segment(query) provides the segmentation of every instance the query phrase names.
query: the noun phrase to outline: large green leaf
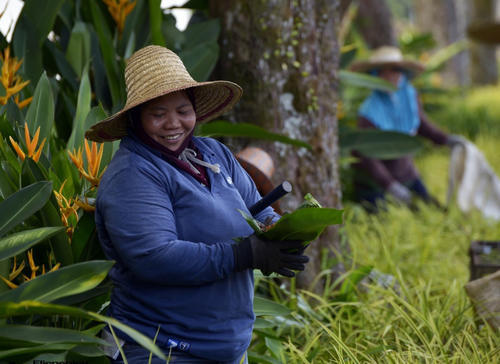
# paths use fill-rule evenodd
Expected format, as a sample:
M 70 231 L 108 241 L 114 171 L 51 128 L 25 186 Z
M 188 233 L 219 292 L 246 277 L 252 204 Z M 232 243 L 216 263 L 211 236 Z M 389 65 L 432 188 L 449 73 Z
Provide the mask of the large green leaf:
M 84 134 L 87 129 L 87 126 L 85 122 L 90 111 L 91 105 L 91 87 L 88 75 L 88 66 L 86 66 L 83 72 L 78 95 L 77 107 L 74 119 L 72 132 L 67 144 L 67 149 L 71 151 L 79 147 L 83 147 Z
M 53 236 L 50 241 L 56 260 L 65 266 L 73 263 L 73 259 L 71 249 L 66 234 L 60 233 Z M 40 164 L 35 162 L 31 159 L 25 159 L 22 165 L 22 181 L 23 185 L 27 185 L 48 179 L 48 173 Z M 59 209 L 55 196 L 51 195 L 48 202 L 43 206 L 38 215 L 41 218 L 43 226 L 62 226 L 62 224 Z
M 41 181 L 33 184 L 21 189 L 0 203 L 0 236 L 2 236 L 15 226 L 23 221 L 44 206 L 52 192 L 52 183 L 47 181 Z
M 15 316 L 36 315 L 67 315 L 80 318 L 93 320 L 106 323 L 118 329 L 127 335 L 140 345 L 164 360 L 167 359 L 161 350 L 148 338 L 142 334 L 126 325 L 112 318 L 78 308 L 67 306 L 50 304 L 46 304 L 36 301 L 25 301 L 17 303 L 1 301 L 0 304 L 0 318 L 7 318 Z
M 201 82 L 207 80 L 212 72 L 217 62 L 219 55 L 219 47 L 217 41 L 211 41 L 198 44 L 179 53 L 179 55 L 190 74 L 196 80 Z
M 426 63 L 426 68 L 425 73 L 434 72 L 440 68 L 448 61 L 457 54 L 465 50 L 469 47 L 469 43 L 464 39 L 453 43 L 439 50 L 434 54 L 430 58 Z
M 75 346 L 74 344 L 57 344 L 48 344 L 33 346 L 17 348 L 6 350 L 0 351 L 0 359 L 16 359 L 20 357 L 24 359 L 20 362 L 25 362 L 25 360 L 35 355 L 42 353 L 50 353 L 63 352 L 69 350 Z M 6 362 L 10 364 L 10 360 Z
M 220 32 L 220 23 L 219 19 L 211 19 L 206 21 L 200 22 L 196 22 L 188 25 L 184 32 L 184 48 L 189 49 L 203 43 L 210 42 L 217 42 Z
M 75 93 L 78 89 L 78 83 L 77 76 L 71 64 L 69 63 L 64 54 L 52 41 L 46 40 L 44 46 L 51 59 L 50 62 L 54 63 L 56 67 L 58 72 L 63 80 L 71 85 L 72 89 Z
M 89 32 L 87 28 L 86 24 L 80 21 L 76 21 L 71 33 L 68 45 L 66 51 L 66 58 L 71 65 L 78 76 L 81 77 L 84 70 L 85 65 L 90 62 L 90 55 L 91 41 Z
M 45 72 L 43 72 L 36 87 L 32 102 L 31 102 L 26 116 L 26 120 L 31 134 L 33 136 L 39 126 L 40 128 L 40 133 L 39 144 L 45 138 L 49 139 L 54 122 L 54 99 L 51 86 L 48 78 Z M 49 150 L 46 146 L 43 150 Z
M 121 105 L 122 101 L 124 98 L 124 91 L 122 91 L 121 72 L 119 65 L 116 60 L 117 56 L 113 42 L 111 33 L 109 29 L 106 25 L 105 17 L 98 3 L 94 1 L 87 2 L 91 9 L 93 24 L 97 34 L 99 41 L 100 48 L 105 67 L 114 110 L 118 109 Z
M 384 159 L 395 159 L 407 155 L 413 155 L 423 147 L 423 143 L 419 138 L 405 134 L 391 131 L 385 131 L 374 129 L 364 129 L 362 130 L 353 130 L 342 132 L 339 137 L 340 149 L 344 155 L 348 155 L 352 150 L 356 150 L 363 155 L 371 158 Z
M 105 345 L 109 345 L 103 340 L 93 335 L 78 331 L 69 329 L 48 327 L 42 327 L 22 325 L 0 325 L 0 341 L 4 342 L 8 340 L 34 344 L 54 344 Z
M 43 71 L 41 46 L 53 27 L 58 12 L 65 0 L 51 0 L 50 5 L 43 1 L 33 0 L 24 0 L 22 10 L 16 24 L 12 40 L 15 55 L 19 58 L 23 58 L 22 71 L 28 78 L 33 81 L 38 79 Z
M 106 277 L 107 273 L 113 264 L 111 261 L 87 261 L 89 262 L 77 263 L 45 274 L 22 284 L 17 288 L 7 292 L 0 294 L 0 301 L 6 301 L 19 302 L 25 300 L 36 300 L 42 302 L 51 302 L 59 298 L 81 293 L 96 287 Z
M 279 142 L 309 149 L 311 149 L 311 146 L 305 142 L 295 139 L 290 138 L 281 134 L 272 133 L 256 125 L 247 123 L 232 123 L 225 121 L 213 121 L 213 122 L 202 124 L 198 126 L 196 131 L 197 135 L 211 137 L 243 137 L 273 141 Z
M 151 38 L 151 43 L 155 45 L 165 46 L 165 40 L 162 33 L 162 19 L 163 13 L 161 7 L 161 0 L 149 0 L 149 15 Z
M 291 311 L 289 308 L 281 304 L 259 296 L 254 296 L 254 302 L 253 309 L 256 316 L 283 316 L 288 315 Z
M 379 77 L 373 76 L 363 73 L 355 72 L 344 70 L 340 70 L 339 73 L 340 80 L 344 83 L 351 86 L 356 86 L 385 91 L 391 92 L 396 91 L 396 87 L 390 83 L 384 80 Z
M 331 208 L 308 207 L 298 209 L 290 213 L 284 215 L 268 230 L 262 233 L 263 238 L 270 240 L 300 240 L 306 242 L 314 241 L 322 232 L 328 226 L 342 223 L 342 218 L 343 210 L 339 210 Z
M 43 227 L 34 229 L 22 231 L 8 236 L 6 238 L 0 239 L 0 260 L 12 257 L 28 249 L 34 245 L 64 230 L 64 227 Z

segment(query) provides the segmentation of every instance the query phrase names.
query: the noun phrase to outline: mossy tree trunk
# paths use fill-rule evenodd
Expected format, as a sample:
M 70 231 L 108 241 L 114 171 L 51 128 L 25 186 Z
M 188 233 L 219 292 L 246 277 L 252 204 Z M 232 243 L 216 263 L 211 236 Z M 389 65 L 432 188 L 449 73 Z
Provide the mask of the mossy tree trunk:
M 231 80 L 241 85 L 244 90 L 244 96 L 232 114 L 233 121 L 254 123 L 268 130 L 306 141 L 312 146 L 312 151 L 279 143 L 249 141 L 252 145 L 261 147 L 271 154 L 277 167 L 272 181 L 276 184 L 288 179 L 293 185 L 293 193 L 280 201 L 283 211 L 290 211 L 297 207 L 306 193 L 311 192 L 323 206 L 341 208 L 341 191 L 339 171 L 339 157 L 337 123 L 338 73 L 339 50 L 337 40 L 339 0 L 211 0 L 211 14 L 221 19 L 220 60 L 215 74 L 216 78 Z M 338 229 L 332 228 L 324 233 L 321 238 L 308 248 L 307 253 L 312 259 L 307 268 L 298 278 L 298 284 L 303 287 L 309 286 L 320 271 L 320 264 L 324 251 L 332 256 L 341 250 Z

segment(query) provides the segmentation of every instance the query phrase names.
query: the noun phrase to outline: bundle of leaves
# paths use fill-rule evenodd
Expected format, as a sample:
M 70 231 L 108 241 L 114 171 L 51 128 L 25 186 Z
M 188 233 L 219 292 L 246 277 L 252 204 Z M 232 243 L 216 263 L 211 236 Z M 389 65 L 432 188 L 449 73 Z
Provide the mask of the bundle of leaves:
M 265 225 L 243 211 L 239 211 L 258 236 L 265 240 L 275 241 L 280 240 L 302 240 L 305 247 L 311 242 L 318 238 L 327 226 L 342 223 L 342 218 L 343 210 L 322 207 L 318 201 L 309 193 L 304 196 L 304 200 L 296 210 L 290 213 L 286 213 L 277 221 L 271 225 Z

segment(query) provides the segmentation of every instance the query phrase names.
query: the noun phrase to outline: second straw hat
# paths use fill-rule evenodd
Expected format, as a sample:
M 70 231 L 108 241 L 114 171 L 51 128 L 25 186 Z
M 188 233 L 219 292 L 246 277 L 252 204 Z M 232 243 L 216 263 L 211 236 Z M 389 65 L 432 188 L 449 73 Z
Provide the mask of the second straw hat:
M 151 45 L 136 51 L 127 61 L 125 71 L 125 81 L 127 93 L 126 103 L 122 110 L 92 126 L 84 135 L 87 139 L 99 142 L 118 140 L 127 135 L 127 128 L 128 122 L 127 111 L 141 104 L 166 94 L 182 90 L 191 89 L 193 93 L 197 122 L 206 122 L 222 114 L 232 108 L 242 95 L 242 90 L 240 86 L 232 82 L 226 81 L 216 81 L 198 82 L 194 80 L 188 72 L 179 56 L 165 47 Z
M 407 59 L 404 58 L 400 49 L 392 46 L 383 46 L 376 49 L 371 55 L 368 60 L 358 61 L 354 62 L 350 68 L 350 70 L 360 72 L 368 72 L 374 69 L 385 67 L 395 67 L 403 69 L 415 74 L 421 73 L 425 69 L 424 65 L 419 62 Z

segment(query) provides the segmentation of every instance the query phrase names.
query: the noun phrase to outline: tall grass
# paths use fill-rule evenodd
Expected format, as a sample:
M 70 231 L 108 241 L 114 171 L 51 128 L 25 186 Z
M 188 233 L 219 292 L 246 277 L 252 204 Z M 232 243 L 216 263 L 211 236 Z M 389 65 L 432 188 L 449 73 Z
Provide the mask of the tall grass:
M 294 319 L 300 323 L 300 329 L 280 333 L 281 337 L 289 336 L 286 345 L 287 363 L 500 363 L 500 334 L 477 318 L 463 287 L 469 279 L 468 248 L 472 240 L 500 240 L 500 224 L 484 219 L 479 210 L 465 215 L 455 205 L 451 204 L 446 211 L 432 206 L 421 205 L 418 211 L 411 211 L 404 207 L 392 206 L 376 215 L 367 213 L 356 205 L 347 205 L 344 228 L 350 242 L 353 265 L 370 265 L 380 272 L 394 276 L 397 283 L 392 287 L 386 288 L 369 281 L 360 284 L 356 299 L 351 302 L 340 302 L 334 291 L 318 296 L 305 290 L 300 293 L 299 308 L 294 314 Z M 446 195 L 449 152 L 444 148 L 424 153 L 417 158 L 417 164 L 429 189 L 444 206 Z M 499 173 L 500 159 L 493 136 L 478 135 L 476 142 L 495 170 Z

